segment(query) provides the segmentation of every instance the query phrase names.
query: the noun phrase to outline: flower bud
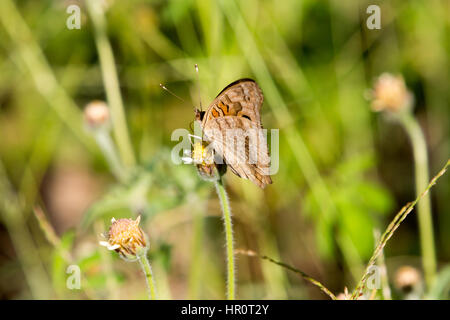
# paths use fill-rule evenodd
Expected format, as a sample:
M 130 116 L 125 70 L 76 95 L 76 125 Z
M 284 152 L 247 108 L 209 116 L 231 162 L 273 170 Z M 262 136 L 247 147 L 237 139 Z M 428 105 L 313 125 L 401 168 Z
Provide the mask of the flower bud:
M 109 125 L 110 114 L 108 106 L 105 102 L 96 100 L 91 102 L 87 104 L 84 110 L 84 118 L 85 122 L 89 129 L 98 129 Z
M 396 271 L 394 281 L 396 287 L 402 291 L 406 293 L 410 292 L 421 283 L 421 275 L 419 271 L 415 268 L 410 266 L 402 266 Z
M 344 289 L 344 292 L 339 293 L 336 297 L 337 300 L 350 300 L 351 296 L 351 294 L 349 294 L 348 289 L 346 286 Z
M 348 300 L 349 298 L 343 293 L 339 293 L 336 297 L 337 300 Z
M 412 94 L 408 91 L 403 78 L 401 75 L 395 76 L 388 73 L 383 73 L 376 80 L 372 94 L 372 110 L 377 112 L 380 111 L 385 111 L 398 112 L 411 107 L 413 100 Z
M 126 260 L 136 260 L 139 255 L 145 254 L 148 249 L 147 237 L 143 231 L 139 226 L 140 220 L 140 215 L 136 220 L 128 219 L 121 219 L 115 220 L 114 217 L 107 235 L 107 241 L 100 241 L 100 244 L 106 247 L 110 250 L 114 250 L 120 254 L 120 256 Z

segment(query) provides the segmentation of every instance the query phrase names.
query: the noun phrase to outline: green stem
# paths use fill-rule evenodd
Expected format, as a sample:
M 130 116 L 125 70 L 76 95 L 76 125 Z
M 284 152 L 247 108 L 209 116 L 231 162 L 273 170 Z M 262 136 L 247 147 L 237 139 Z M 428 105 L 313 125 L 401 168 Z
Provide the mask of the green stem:
M 150 264 L 146 255 L 146 251 L 143 252 L 143 253 L 138 256 L 138 259 L 143 271 L 146 278 L 146 280 L 148 291 L 149 299 L 152 300 L 156 300 L 157 298 L 156 289 L 153 277 L 152 270 Z
M 221 204 L 223 215 L 224 225 L 226 237 L 227 264 L 227 300 L 235 300 L 235 273 L 234 250 L 234 246 L 232 226 L 231 211 L 226 191 L 223 184 L 221 176 L 215 183 L 216 188 Z
M 89 13 L 92 19 L 95 31 L 95 40 L 99 57 L 104 85 L 109 106 L 111 107 L 114 135 L 119 148 L 120 155 L 123 162 L 127 167 L 135 165 L 135 159 L 128 132 L 123 103 L 120 91 L 119 83 L 112 49 L 106 34 L 106 22 L 101 2 L 97 0 L 91 0 L 86 2 Z
M 431 211 L 431 204 L 430 197 L 427 193 L 418 205 L 418 217 L 422 256 L 422 262 L 427 286 L 431 287 L 436 274 L 436 258 L 434 242 L 434 236 Z M 426 142 L 422 131 L 417 121 L 411 113 L 405 113 L 400 116 L 400 121 L 408 134 L 412 144 L 414 157 L 415 171 L 415 175 L 416 195 L 419 196 L 421 191 L 425 189 L 429 180 L 429 174 Z

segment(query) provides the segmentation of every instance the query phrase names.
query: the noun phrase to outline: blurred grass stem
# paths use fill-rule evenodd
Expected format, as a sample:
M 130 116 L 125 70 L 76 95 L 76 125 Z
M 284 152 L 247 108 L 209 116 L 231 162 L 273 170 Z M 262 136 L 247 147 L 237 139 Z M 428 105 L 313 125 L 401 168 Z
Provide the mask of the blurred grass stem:
M 434 241 L 434 234 L 432 220 L 430 195 L 426 194 L 418 205 L 418 217 L 422 256 L 422 261 L 427 287 L 431 287 L 436 274 L 436 257 Z M 420 126 L 418 122 L 410 112 L 404 112 L 399 117 L 401 122 L 410 138 L 412 145 L 414 157 L 415 180 L 416 190 L 416 196 L 419 196 L 421 191 L 425 189 L 429 180 L 429 174 L 427 150 L 426 142 Z
M 330 221 L 337 213 L 337 208 L 325 182 L 309 151 L 301 134 L 293 125 L 293 119 L 295 118 L 291 113 L 272 76 L 254 37 L 247 24 L 236 1 L 231 0 L 223 1 L 220 4 L 226 17 L 230 23 L 243 53 L 252 71 L 255 75 L 264 93 L 268 103 L 279 125 L 284 131 L 287 142 L 307 183 L 311 189 L 314 197 L 320 209 L 323 219 Z M 338 237 L 337 241 L 344 255 L 346 262 L 350 267 L 352 275 L 356 280 L 358 266 L 354 267 L 359 257 L 355 257 L 353 248 L 349 248 L 349 245 L 354 246 L 353 242 L 345 241 L 342 237 Z
M 4 29 L 11 39 L 15 46 L 16 50 L 11 53 L 10 58 L 22 68 L 25 67 L 30 74 L 36 89 L 45 99 L 50 107 L 51 107 L 64 123 L 74 134 L 88 149 L 92 150 L 93 145 L 81 129 L 79 125 L 81 122 L 81 115 L 75 103 L 60 84 L 48 63 L 39 45 L 34 38 L 30 30 L 20 14 L 14 2 L 10 0 L 2 0 L 0 3 L 0 21 L 3 25 Z
M 415 200 L 406 204 L 397 214 L 388 226 L 384 233 L 382 235 L 377 245 L 375 250 L 366 267 L 366 270 L 364 274 L 355 289 L 351 297 L 353 300 L 360 297 L 365 286 L 367 280 L 370 274 L 370 268 L 374 265 L 378 258 L 382 253 L 385 246 L 396 230 L 408 215 L 413 209 L 416 204 L 425 197 L 426 197 L 429 191 L 435 184 L 438 179 L 443 175 L 444 175 L 447 169 L 450 165 L 450 158 L 446 164 L 441 170 L 428 184 L 421 193 L 417 196 Z
M 201 204 L 203 203 L 195 193 L 193 193 L 187 197 L 193 201 L 190 205 L 193 209 L 193 231 L 191 247 L 191 263 L 189 273 L 189 299 L 199 299 L 200 286 L 203 278 L 204 266 L 204 251 L 202 247 L 205 236 L 204 233 L 204 208 Z
M 384 250 L 382 250 L 379 255 L 377 259 L 377 263 L 379 268 L 380 268 L 380 274 L 382 290 L 382 296 L 384 300 L 392 300 L 391 289 L 390 289 L 388 276 L 386 262 L 385 264 Z M 381 233 L 377 228 L 374 232 L 374 237 L 375 243 L 379 243 L 381 237 Z
M 100 257 L 102 265 L 103 266 L 106 279 L 106 285 L 108 294 L 110 299 L 115 300 L 119 299 L 119 288 L 117 280 L 116 280 L 113 268 L 111 256 L 110 252 L 106 250 L 100 250 Z M 105 224 L 102 220 L 98 220 L 94 223 L 94 227 L 96 234 L 100 234 L 105 228 Z
M 35 299 L 47 299 L 51 298 L 50 280 L 39 255 L 39 249 L 36 245 L 32 237 L 23 214 L 23 206 L 20 198 L 15 195 L 8 179 L 2 163 L 0 161 L 0 193 L 2 196 L 0 199 L 0 210 L 1 216 L 11 238 L 12 243 L 20 263 L 27 283 L 31 292 L 31 296 Z
M 327 295 L 333 300 L 337 300 L 336 296 L 327 288 L 321 283 L 308 275 L 302 271 L 287 264 L 276 260 L 264 255 L 260 255 L 253 251 L 249 250 L 241 250 L 237 249 L 235 253 L 245 255 L 251 257 L 258 257 L 264 260 L 268 261 L 284 268 L 298 274 L 304 279 L 320 289 L 323 292 Z
M 124 182 L 126 177 L 126 173 L 118 156 L 116 148 L 107 130 L 100 129 L 94 132 L 95 139 L 107 161 L 113 174 L 120 182 Z
M 119 148 L 121 159 L 126 167 L 132 167 L 135 163 L 135 158 L 128 132 L 123 103 L 112 49 L 106 33 L 106 20 L 104 15 L 104 11 L 102 7 L 102 1 L 92 0 L 86 2 L 88 10 L 93 22 L 95 33 L 95 41 L 98 51 L 102 74 L 104 84 L 108 103 L 111 108 L 114 136 Z
M 227 300 L 235 300 L 235 272 L 234 249 L 234 245 L 232 225 L 231 210 L 226 191 L 224 187 L 222 177 L 220 177 L 215 183 L 216 189 L 221 203 L 226 239 L 227 265 Z

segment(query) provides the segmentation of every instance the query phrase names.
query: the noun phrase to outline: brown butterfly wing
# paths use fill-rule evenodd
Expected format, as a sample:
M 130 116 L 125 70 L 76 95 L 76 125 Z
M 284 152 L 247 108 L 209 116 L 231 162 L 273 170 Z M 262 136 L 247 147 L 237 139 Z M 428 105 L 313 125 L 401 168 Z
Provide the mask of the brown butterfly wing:
M 206 122 L 212 119 L 225 116 L 236 116 L 246 118 L 255 123 L 261 126 L 260 111 L 264 98 L 261 90 L 254 80 L 248 79 L 241 79 L 232 83 L 223 89 L 214 100 L 207 109 L 202 121 L 203 128 L 205 126 Z
M 266 138 L 263 134 L 260 118 L 260 109 L 263 102 L 263 96 L 262 92 L 254 80 L 246 79 L 241 79 L 227 86 L 216 98 L 209 107 L 205 114 L 202 122 L 202 126 L 206 139 L 212 144 L 215 151 L 220 155 L 222 155 L 226 163 L 235 174 L 242 178 L 249 179 L 259 187 L 264 188 L 268 184 L 272 183 L 269 173 L 269 164 L 270 160 L 268 155 Z M 234 143 L 236 137 L 242 144 Z
M 266 139 L 261 129 L 256 124 L 245 118 L 241 118 L 234 116 L 226 116 L 213 119 L 207 122 L 207 126 L 204 130 L 205 137 L 211 142 L 215 151 L 220 155 L 222 155 L 226 163 L 235 174 L 242 178 L 250 180 L 257 185 L 262 188 L 272 183 L 269 173 L 269 169 L 270 159 L 268 155 Z

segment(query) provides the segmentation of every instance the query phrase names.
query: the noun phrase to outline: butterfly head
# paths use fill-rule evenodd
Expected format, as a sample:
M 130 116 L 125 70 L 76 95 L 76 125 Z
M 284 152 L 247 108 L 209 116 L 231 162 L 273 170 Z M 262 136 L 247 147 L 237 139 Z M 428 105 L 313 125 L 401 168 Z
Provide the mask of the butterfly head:
M 200 122 L 202 121 L 205 114 L 205 111 L 203 111 L 199 109 L 196 108 L 195 111 L 195 119 L 196 121 L 200 121 Z

